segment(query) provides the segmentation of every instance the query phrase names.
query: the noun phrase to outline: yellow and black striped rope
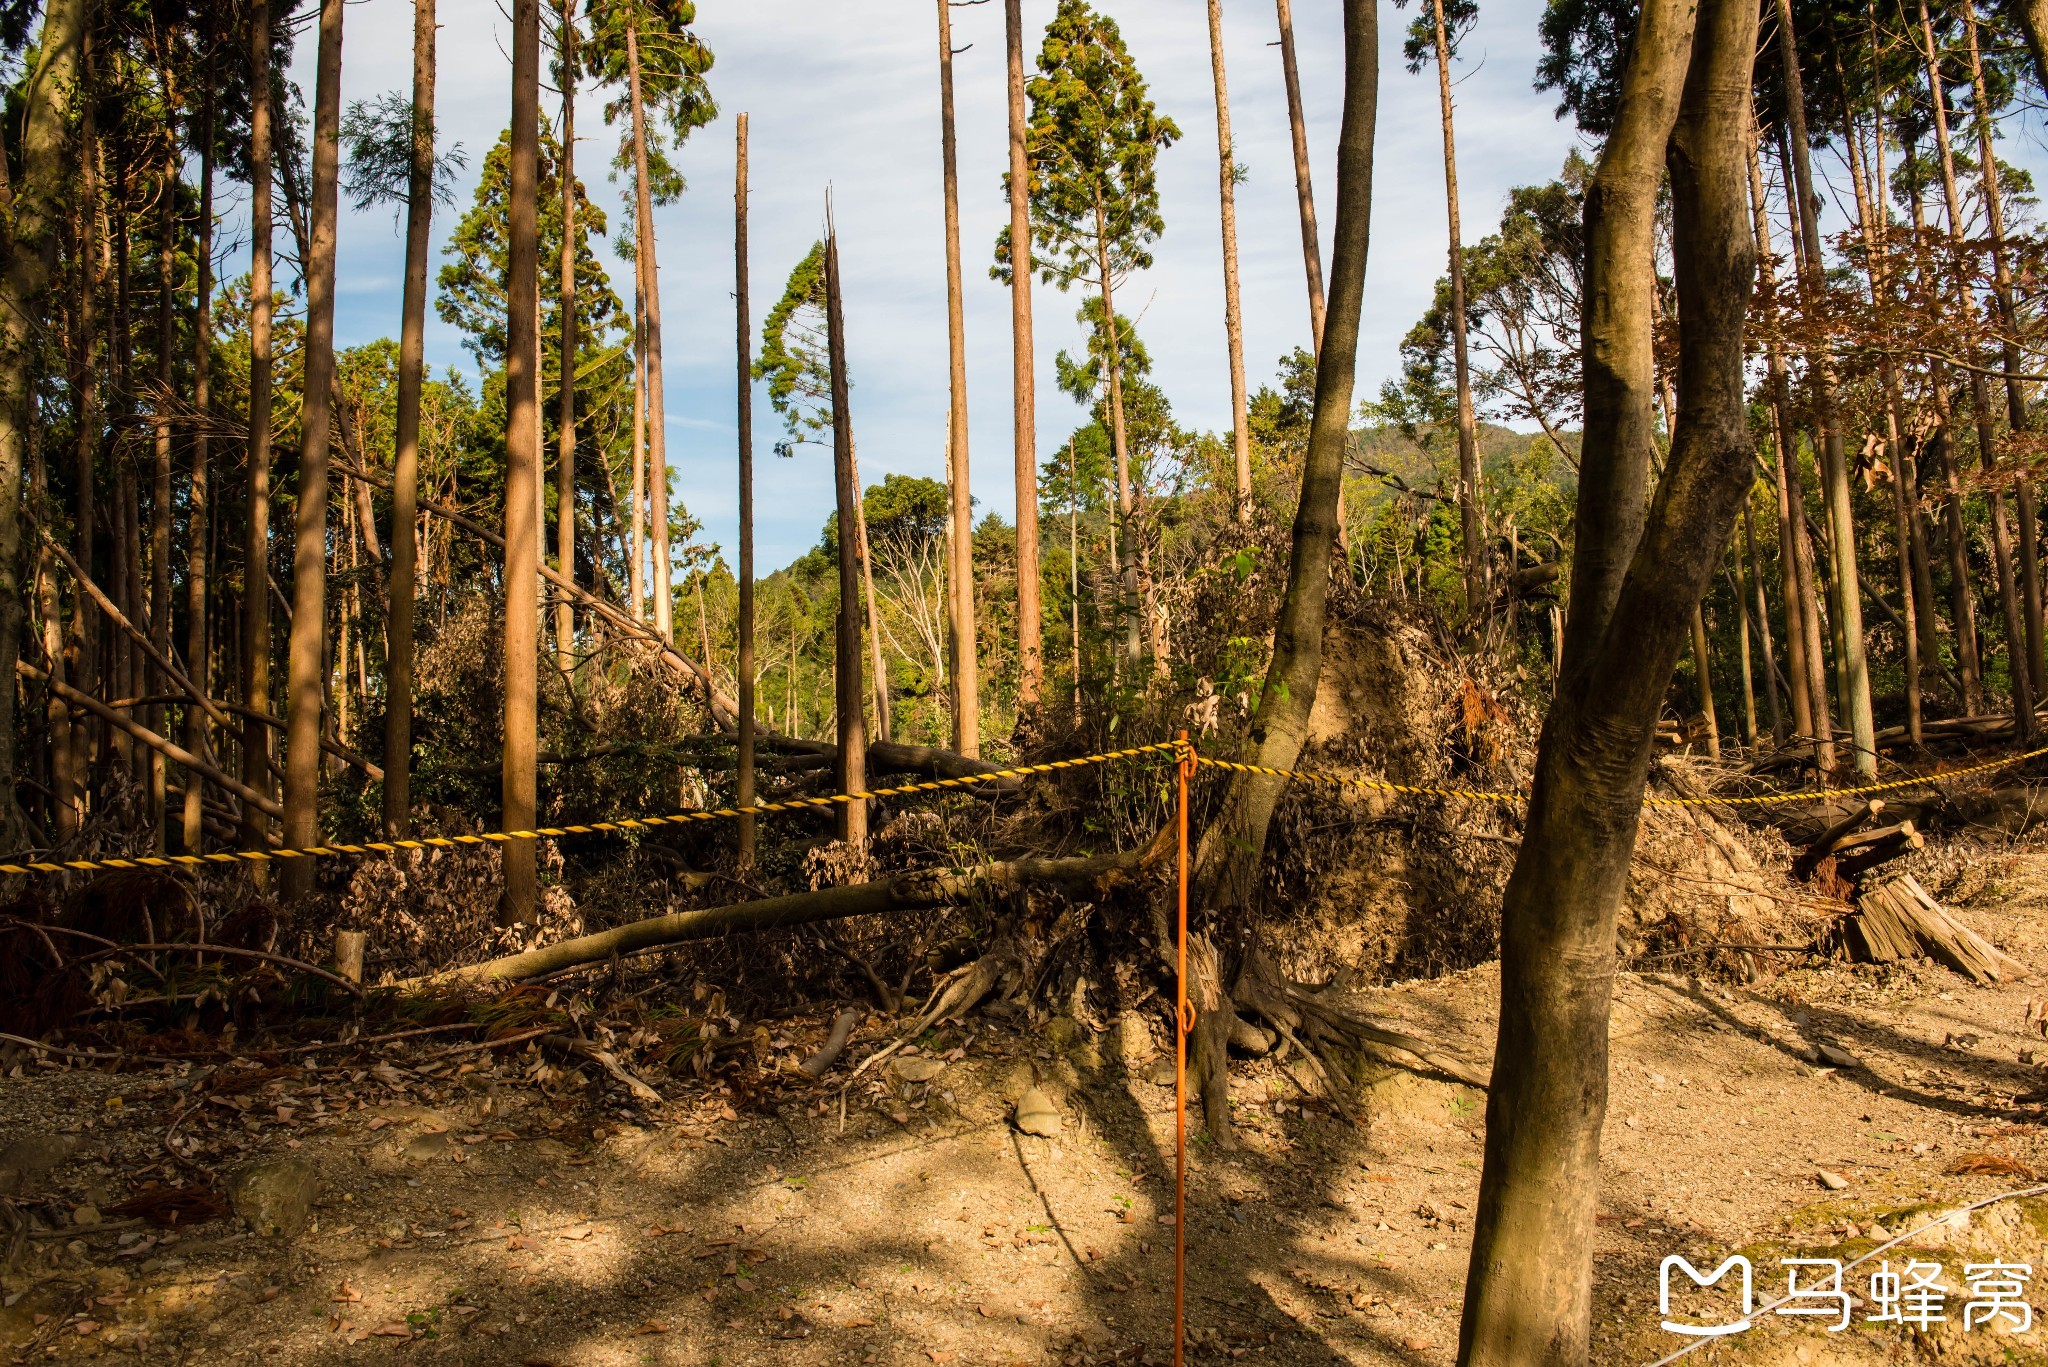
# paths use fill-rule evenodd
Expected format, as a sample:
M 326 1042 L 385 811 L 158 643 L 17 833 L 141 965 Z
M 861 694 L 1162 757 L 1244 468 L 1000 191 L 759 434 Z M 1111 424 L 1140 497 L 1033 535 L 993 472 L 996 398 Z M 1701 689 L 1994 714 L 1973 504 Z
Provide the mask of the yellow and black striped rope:
M 1938 785 L 1959 778 L 1996 770 L 2048 755 L 2048 746 L 1969 767 L 1883 783 L 1840 788 L 1740 796 L 1645 798 L 1644 806 L 1719 806 L 1776 805 L 1826 798 L 1857 796 Z M 1293 779 L 1334 787 L 1492 803 L 1519 804 L 1527 802 L 1527 794 L 1399 784 L 1378 780 L 1245 764 L 1197 756 L 1198 766 Z
M 1078 757 L 886 788 L 792 799 L 744 808 L 699 809 L 655 816 L 580 825 L 351 844 L 333 844 L 300 849 L 222 851 L 203 855 L 151 856 L 22 864 L 0 863 L 0 874 L 19 875 L 83 871 L 171 868 L 354 855 L 387 854 L 408 850 L 496 844 L 515 840 L 616 833 L 699 822 L 839 806 L 853 802 L 972 787 L 994 780 L 1028 777 L 1184 749 L 1180 741 L 1168 741 Z

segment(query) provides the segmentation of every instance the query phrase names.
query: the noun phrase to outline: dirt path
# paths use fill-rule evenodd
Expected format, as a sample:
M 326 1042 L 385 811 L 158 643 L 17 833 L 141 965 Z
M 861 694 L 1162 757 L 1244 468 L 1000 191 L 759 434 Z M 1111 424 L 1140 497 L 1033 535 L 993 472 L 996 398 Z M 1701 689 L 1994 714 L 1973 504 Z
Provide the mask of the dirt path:
M 157 1074 L 40 1070 L 0 1083 L 0 1186 L 18 1229 L 0 1311 L 0 1341 L 18 1362 L 111 1355 L 149 1363 L 341 1364 L 415 1357 L 486 1365 L 1164 1362 L 1172 1291 L 1171 1075 L 1133 1030 L 1095 1038 L 1064 1020 L 1043 1034 L 943 1031 L 907 1064 L 872 1069 L 843 1096 L 844 1065 L 813 1090 L 788 1089 L 766 1111 L 707 1086 L 655 1113 L 620 1110 L 613 1089 L 530 1073 L 534 1057 L 433 1056 L 437 1042 L 274 1076 L 199 1102 L 190 1064 Z M 2037 1105 L 2014 1100 L 2040 1086 L 2027 984 L 1981 989 L 1933 966 L 1902 972 L 1808 967 L 1740 992 L 1668 975 L 1619 981 L 1605 1192 L 1595 1254 L 1598 1360 L 1645 1363 L 1684 1341 L 1658 1328 L 1658 1262 L 1681 1253 L 1705 1269 L 1737 1249 L 1755 1258 L 1760 1301 L 1784 1289 L 1778 1256 L 1854 1257 L 1928 1213 L 2024 1184 L 2014 1173 L 2048 1166 Z M 1451 1361 L 1481 1153 L 1483 1097 L 1399 1071 L 1367 1080 L 1364 1132 L 1346 1126 L 1283 1065 L 1247 1065 L 1236 1089 L 1244 1146 L 1226 1157 L 1196 1145 L 1190 1200 L 1189 1320 L 1200 1360 L 1444 1364 Z M 199 1139 L 206 1164 L 303 1158 L 318 1183 L 308 1227 L 295 1239 L 265 1240 L 218 1219 L 172 1229 L 102 1213 L 147 1180 L 176 1178 L 164 1135 L 182 1108 L 177 1143 Z M 1845 1334 L 1775 1315 L 1694 1362 L 2043 1361 L 2042 1333 L 1962 1332 L 1960 1298 L 1932 1335 L 1860 1324 Z M 1495 976 L 1490 970 L 1358 994 L 1364 1009 L 1480 1055 L 1491 1034 Z M 1919 1241 L 1952 1272 L 1995 1253 L 2048 1271 L 2048 1205 L 2022 1201 Z M 2026 962 L 2048 962 L 2037 900 L 2020 876 L 2006 894 L 1963 915 Z M 1017 1133 L 1010 1102 L 1036 1080 L 1058 1100 L 1065 1125 L 1054 1139 Z M 823 1035 L 822 1016 L 770 1025 L 760 1045 L 790 1069 Z

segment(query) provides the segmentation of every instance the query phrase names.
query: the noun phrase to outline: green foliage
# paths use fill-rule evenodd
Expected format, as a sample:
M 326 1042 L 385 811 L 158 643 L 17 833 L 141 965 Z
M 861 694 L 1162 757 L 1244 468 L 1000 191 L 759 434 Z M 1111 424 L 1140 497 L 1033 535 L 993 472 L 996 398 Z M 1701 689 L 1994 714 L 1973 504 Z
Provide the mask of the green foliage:
M 751 368 L 754 379 L 767 381 L 770 404 L 783 416 L 788 437 L 776 445 L 777 455 L 790 456 L 796 444 L 828 442 L 833 419 L 829 366 L 823 242 L 818 240 L 790 272 L 783 295 L 771 309 L 763 325 L 761 353 Z
M 1432 0 L 1424 0 L 1417 15 L 1411 22 L 1404 39 L 1403 56 L 1410 73 L 1419 72 L 1424 65 L 1433 65 L 1435 60 L 1435 6 Z M 1461 42 L 1477 22 L 1478 12 L 1476 0 L 1442 0 L 1447 44 L 1452 56 L 1456 57 Z M 1397 5 L 1405 7 L 1406 0 L 1396 0 Z
M 1630 0 L 1549 0 L 1538 27 L 1545 54 L 1538 62 L 1536 88 L 1560 92 L 1557 117 L 1574 116 L 1581 131 L 1598 139 L 1611 132 L 1619 102 L 1624 65 L 1633 40 L 1639 7 Z
M 391 90 L 369 101 L 354 100 L 343 117 L 340 136 L 346 151 L 344 186 L 358 212 L 381 204 L 406 205 L 410 196 L 410 179 L 416 134 L 414 102 L 403 92 Z M 424 137 L 432 152 L 431 196 L 438 207 L 450 207 L 455 203 L 456 176 L 467 167 L 467 157 L 460 142 L 443 151 L 436 147 L 431 111 L 425 113 Z
M 1249 435 L 1253 441 L 1267 447 L 1305 449 L 1314 413 L 1316 374 L 1316 358 L 1307 348 L 1299 347 L 1280 359 L 1279 389 L 1263 384 L 1250 398 L 1247 416 Z
M 646 117 L 645 149 L 651 200 L 658 205 L 672 203 L 687 186 L 673 159 L 693 131 L 712 122 L 718 112 L 706 78 L 714 63 L 713 53 L 689 27 L 696 18 L 694 0 L 607 0 L 592 6 L 592 27 L 581 56 L 601 81 L 618 92 L 604 108 L 605 122 L 621 126 L 621 140 L 613 163 L 615 173 L 624 173 L 630 186 L 635 183 L 630 111 L 630 47 L 637 47 L 642 98 Z
M 1148 247 L 1164 230 L 1156 176 L 1157 155 L 1181 136 L 1172 119 L 1159 115 L 1114 21 L 1092 9 L 1084 0 L 1061 0 L 1026 88 L 1031 110 L 1026 135 L 1031 180 L 1028 189 L 1034 241 L 1029 266 L 1063 290 L 1075 282 L 1111 283 L 1152 263 Z M 993 275 L 1008 280 L 1012 251 L 1006 227 L 998 237 Z M 1014 193 L 1005 176 L 1005 193 Z

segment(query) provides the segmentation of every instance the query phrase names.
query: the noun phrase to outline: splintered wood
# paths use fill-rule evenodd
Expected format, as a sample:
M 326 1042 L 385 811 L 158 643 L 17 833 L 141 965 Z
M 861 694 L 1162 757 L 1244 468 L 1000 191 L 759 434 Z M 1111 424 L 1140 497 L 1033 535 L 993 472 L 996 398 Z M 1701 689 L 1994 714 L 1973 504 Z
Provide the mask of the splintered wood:
M 1930 957 L 1981 985 L 1989 985 L 2008 975 L 2024 976 L 2025 968 L 1957 920 L 1931 898 L 1912 875 L 1902 875 L 1879 886 L 1864 889 L 1859 899 L 1859 914 L 1848 922 L 1847 933 L 1851 956 L 1868 961 L 1881 962 Z

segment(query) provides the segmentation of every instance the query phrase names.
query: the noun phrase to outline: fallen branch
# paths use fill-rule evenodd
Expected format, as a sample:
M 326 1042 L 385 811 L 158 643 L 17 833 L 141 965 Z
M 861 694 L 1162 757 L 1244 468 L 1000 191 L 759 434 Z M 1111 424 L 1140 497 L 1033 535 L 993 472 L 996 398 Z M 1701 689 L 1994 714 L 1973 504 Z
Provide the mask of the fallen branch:
M 243 958 L 289 968 L 321 977 L 360 999 L 366 995 L 361 987 L 334 973 L 302 960 L 270 952 L 196 942 L 172 942 L 165 943 L 121 944 L 82 958 L 77 963 L 119 954 L 146 952 L 186 952 Z
M 649 1104 L 661 1104 L 663 1099 L 657 1091 L 622 1066 L 613 1054 L 589 1041 L 558 1034 L 543 1033 L 541 1037 L 541 1045 L 596 1063 L 623 1085 L 636 1100 Z
M 740 931 L 756 931 L 868 915 L 927 909 L 977 896 L 1010 892 L 1034 885 L 1109 887 L 1142 863 L 1143 855 L 1134 852 L 1066 859 L 1024 859 L 994 863 L 971 869 L 922 870 L 867 883 L 648 918 L 607 930 L 412 981 L 410 985 L 523 980 L 649 948 Z
M 800 1065 L 802 1071 L 814 1079 L 822 1076 L 842 1054 L 861 1015 L 857 1009 L 849 1008 L 838 1013 L 822 1047 Z

